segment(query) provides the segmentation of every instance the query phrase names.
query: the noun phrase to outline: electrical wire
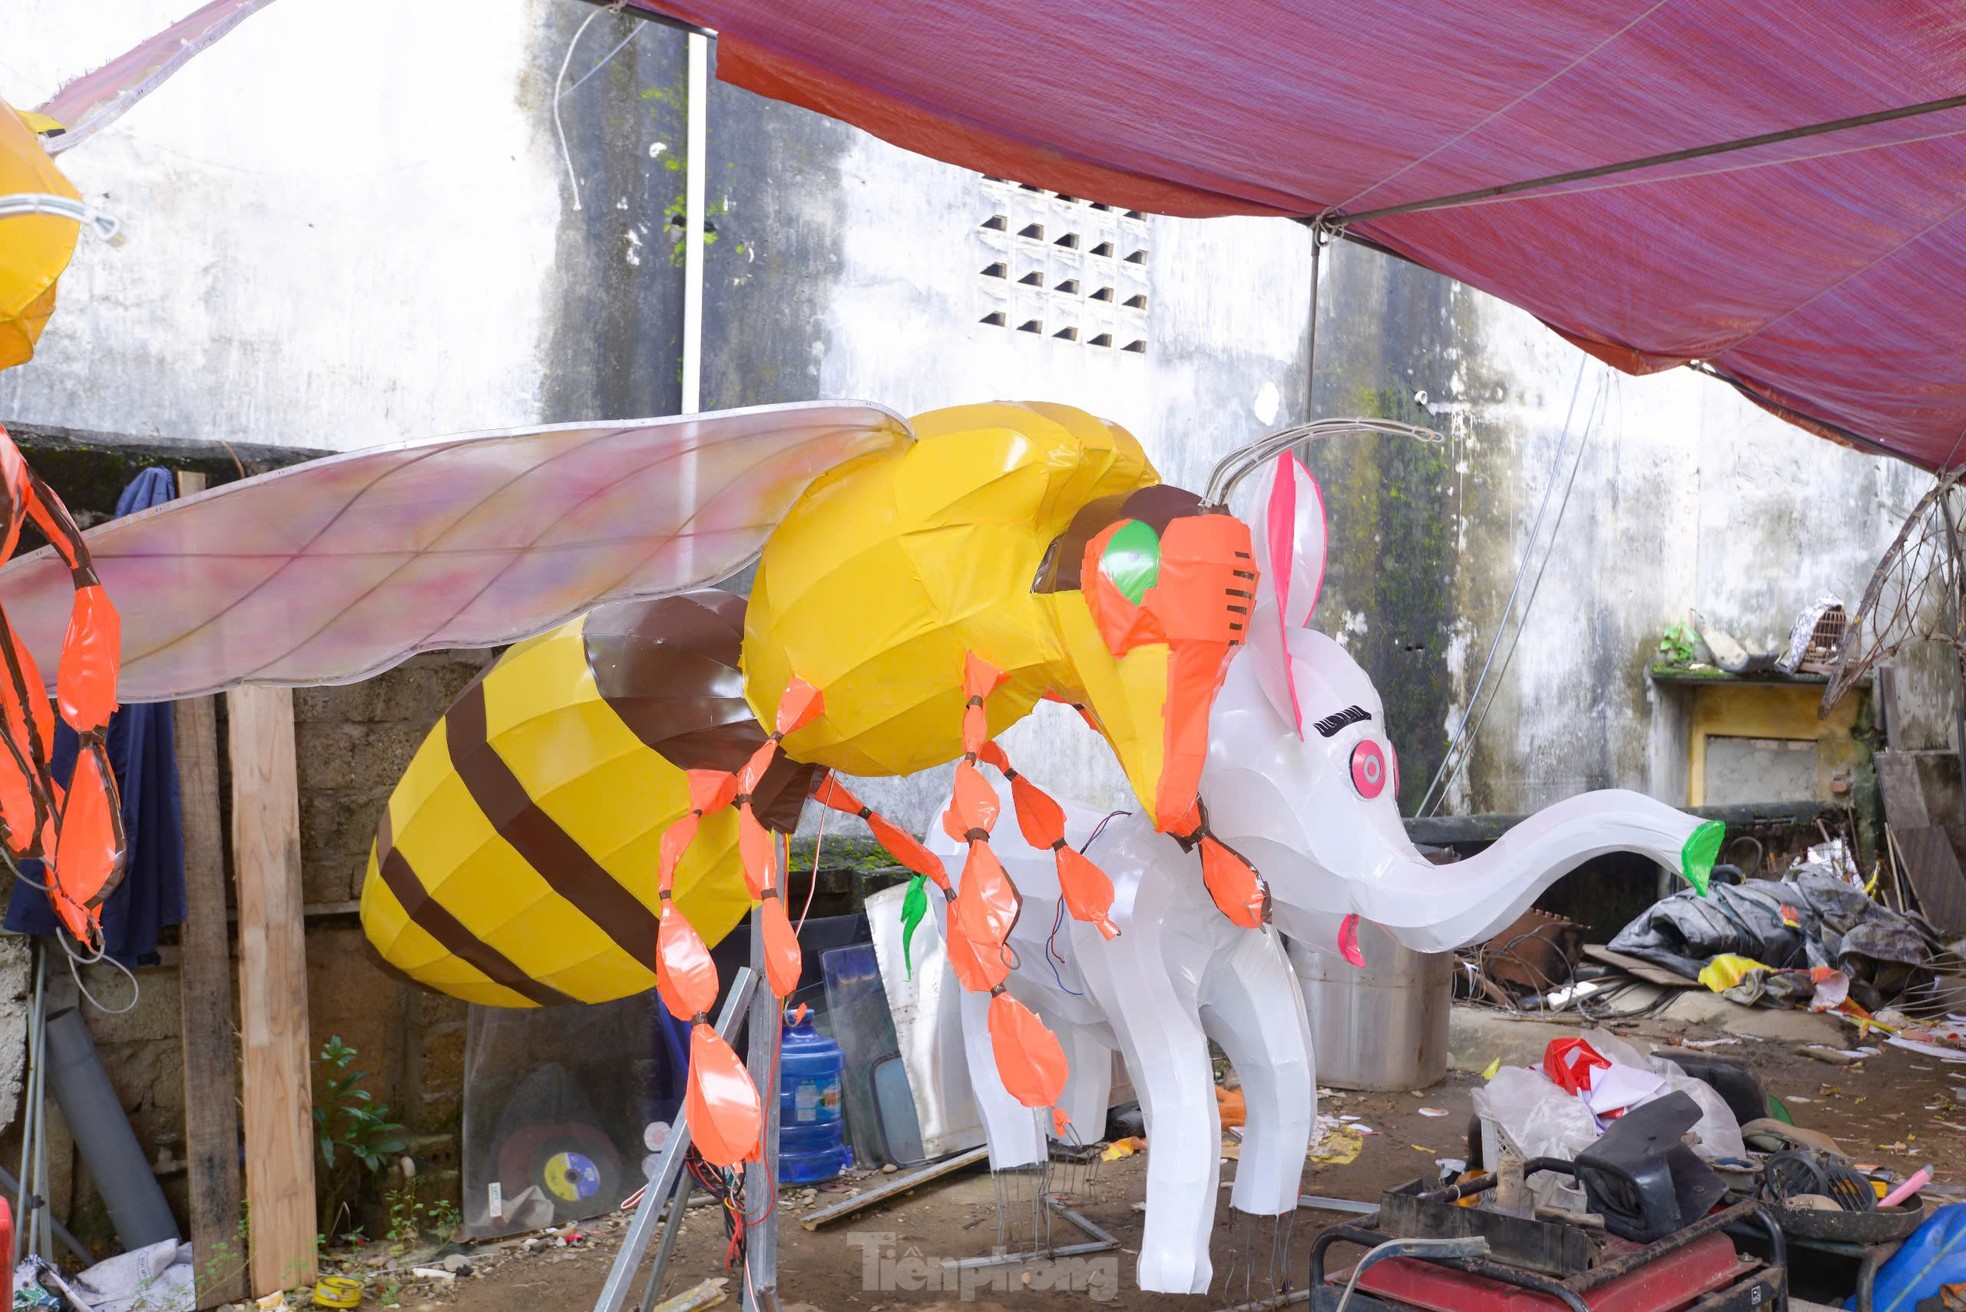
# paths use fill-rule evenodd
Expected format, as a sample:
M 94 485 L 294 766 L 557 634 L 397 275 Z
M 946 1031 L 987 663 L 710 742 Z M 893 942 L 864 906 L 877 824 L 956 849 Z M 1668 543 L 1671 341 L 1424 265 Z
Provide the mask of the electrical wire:
M 1513 635 L 1496 676 L 1497 686 L 1511 663 L 1552 556 L 1583 456 L 1595 427 L 1604 412 L 1598 405 L 1606 399 L 1607 388 L 1601 386 L 1579 441 L 1545 549 Z M 1472 746 L 1496 700 L 1493 691 L 1460 744 L 1450 743 L 1449 752 L 1443 759 L 1441 770 L 1444 774 L 1438 795 L 1424 801 L 1418 815 L 1425 816 L 1433 813 L 1471 754 Z
M 580 23 L 569 43 L 555 81 L 555 92 L 551 113 L 561 152 L 573 195 L 573 209 L 577 212 L 582 209 L 579 183 L 567 142 L 560 110 L 560 100 L 564 83 L 575 49 L 588 26 L 606 10 L 597 8 Z
M 1580 358 L 1555 459 L 1508 596 L 1487 652 L 1460 721 L 1449 741 L 1449 747 L 1423 797 L 1419 814 L 1425 815 L 1439 787 L 1456 743 L 1462 738 L 1474 713 L 1510 619 L 1557 484 L 1556 473 L 1569 440 L 1569 435 L 1588 360 Z
M 1059 970 L 1059 964 L 1070 964 L 1057 952 L 1055 941 L 1063 923 L 1066 907 L 1061 895 L 1056 911 L 1053 925 L 1046 941 L 1045 950 L 1046 960 L 1051 969 L 1058 987 L 1070 996 L 1081 997 L 1085 994 L 1065 985 Z M 1101 835 L 1108 824 L 1114 818 L 1132 815 L 1130 811 L 1114 811 L 1109 813 L 1098 822 L 1079 850 L 1083 855 Z
M 821 808 L 813 856 L 813 864 L 809 884 L 808 895 L 794 930 L 795 938 L 802 930 L 814 900 L 820 868 L 820 858 L 830 809 Z M 786 864 L 789 869 L 789 837 L 787 843 L 788 860 Z

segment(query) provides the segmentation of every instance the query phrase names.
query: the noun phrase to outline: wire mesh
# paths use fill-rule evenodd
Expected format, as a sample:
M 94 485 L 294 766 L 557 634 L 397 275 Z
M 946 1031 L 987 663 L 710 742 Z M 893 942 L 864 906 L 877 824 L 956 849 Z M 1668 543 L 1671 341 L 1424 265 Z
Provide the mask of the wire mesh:
M 1961 490 L 1959 470 L 1942 476 L 1913 509 L 1880 562 L 1855 613 L 1850 616 L 1819 712 L 1824 717 L 1860 681 L 1910 643 L 1926 640 L 1947 642 L 1966 660 L 1966 626 L 1962 626 L 1961 587 L 1961 531 L 1966 525 L 1966 490 Z

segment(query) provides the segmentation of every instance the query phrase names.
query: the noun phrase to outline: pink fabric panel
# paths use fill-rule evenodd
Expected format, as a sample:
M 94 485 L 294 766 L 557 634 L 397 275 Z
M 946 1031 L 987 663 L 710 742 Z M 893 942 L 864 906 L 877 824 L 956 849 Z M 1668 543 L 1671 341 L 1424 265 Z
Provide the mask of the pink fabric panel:
M 1290 5 L 1244 0 L 1190 6 L 1134 0 L 804 0 L 632 0 L 719 31 L 718 72 L 731 82 L 844 119 L 913 151 L 1076 196 L 1179 215 L 1350 213 L 1950 97 L 1966 91 L 1966 7 L 1946 0 L 1805 0 L 1759 5 L 1720 0 L 1383 0 Z M 1702 360 L 1810 427 L 1937 467 L 1966 461 L 1966 283 L 1965 110 L 1957 109 L 1457 209 L 1365 222 L 1354 233 L 1526 308 L 1587 349 L 1636 372 Z

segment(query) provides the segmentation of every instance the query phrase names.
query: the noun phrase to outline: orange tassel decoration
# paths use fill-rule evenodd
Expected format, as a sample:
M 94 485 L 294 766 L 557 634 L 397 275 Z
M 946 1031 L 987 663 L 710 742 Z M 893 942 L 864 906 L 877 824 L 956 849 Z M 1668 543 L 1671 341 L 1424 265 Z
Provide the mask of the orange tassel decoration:
M 24 521 L 34 521 L 69 568 L 75 592 L 68 629 L 55 677 L 59 712 L 82 740 L 70 788 L 62 789 L 52 777 L 53 723 L 40 670 L 0 614 L 0 736 L 7 750 L 0 752 L 0 839 L 15 857 L 38 856 L 45 862 L 50 901 L 65 928 L 86 946 L 100 946 L 99 907 L 120 882 L 126 853 L 120 801 L 102 738 L 115 709 L 120 659 L 120 622 L 116 609 L 101 586 L 81 531 L 59 498 L 33 471 L 0 427 L 0 561 L 11 555 Z
M 991 741 L 977 755 L 997 768 L 1011 784 L 1015 810 L 1021 834 L 1029 846 L 1053 850 L 1063 900 L 1074 919 L 1094 924 L 1108 941 L 1120 933 L 1108 917 L 1115 893 L 1111 881 L 1095 863 L 1067 843 L 1064 832 L 1065 818 L 1062 806 L 1011 766 L 1000 745 Z
M 828 772 L 812 795 L 820 804 L 840 813 L 856 816 L 867 823 L 877 842 L 903 866 L 943 888 L 948 888 L 949 882 L 944 866 L 919 840 L 863 803 L 832 774 Z

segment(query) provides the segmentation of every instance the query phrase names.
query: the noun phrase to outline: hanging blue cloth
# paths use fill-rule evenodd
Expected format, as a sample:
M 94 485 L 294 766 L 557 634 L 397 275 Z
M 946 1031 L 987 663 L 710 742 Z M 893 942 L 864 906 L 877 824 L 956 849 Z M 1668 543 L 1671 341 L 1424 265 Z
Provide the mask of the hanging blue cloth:
M 122 882 L 104 903 L 101 918 L 107 955 L 129 966 L 156 964 L 159 930 L 186 920 L 181 810 L 175 754 L 171 703 L 124 706 L 111 717 L 105 744 L 121 797 L 121 809 L 128 842 L 128 858 Z M 53 936 L 61 930 L 46 894 L 37 886 L 46 883 L 40 862 L 24 861 L 8 902 L 3 928 L 12 932 Z M 167 502 L 175 498 L 175 479 L 168 469 L 144 469 L 123 491 L 114 514 L 117 518 Z M 57 723 L 52 762 L 55 778 L 66 787 L 72 776 L 79 749 L 78 736 L 64 723 Z

